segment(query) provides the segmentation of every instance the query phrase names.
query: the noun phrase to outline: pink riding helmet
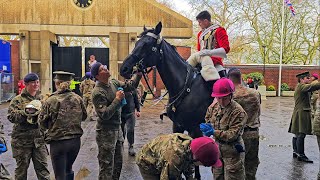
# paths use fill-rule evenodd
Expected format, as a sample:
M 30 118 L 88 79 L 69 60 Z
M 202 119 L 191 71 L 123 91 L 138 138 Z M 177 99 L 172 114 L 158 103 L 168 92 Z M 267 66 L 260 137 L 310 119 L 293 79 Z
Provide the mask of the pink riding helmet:
M 224 97 L 229 95 L 235 91 L 235 87 L 233 83 L 230 79 L 224 78 L 222 78 L 215 82 L 215 84 L 213 86 L 212 92 L 211 96 L 214 97 Z

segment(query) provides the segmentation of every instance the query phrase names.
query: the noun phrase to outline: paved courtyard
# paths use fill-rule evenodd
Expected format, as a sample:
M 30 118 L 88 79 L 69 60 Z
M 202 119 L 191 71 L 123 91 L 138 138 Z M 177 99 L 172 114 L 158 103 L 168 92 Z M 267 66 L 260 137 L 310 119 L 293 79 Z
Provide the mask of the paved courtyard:
M 299 162 L 292 158 L 292 150 L 291 143 L 292 135 L 287 132 L 294 104 L 293 97 L 285 98 L 274 97 L 262 102 L 262 110 L 261 121 L 262 125 L 260 129 L 260 165 L 257 174 L 257 178 L 262 180 L 292 179 L 306 180 L 315 179 L 319 169 L 319 153 L 315 136 L 307 136 L 305 145 L 306 153 L 310 159 L 314 160 L 314 164 L 307 164 Z M 137 120 L 136 129 L 135 146 L 136 150 L 140 149 L 143 144 L 160 134 L 170 133 L 172 122 L 166 117 L 163 122 L 159 119 L 159 115 L 163 108 L 163 104 L 160 103 L 155 106 L 151 106 L 152 101 L 148 101 L 142 109 L 142 116 Z M 80 169 L 88 169 L 91 173 L 84 179 L 97 179 L 98 175 L 97 146 L 95 140 L 95 121 L 83 122 L 84 134 L 82 137 L 82 146 L 79 154 L 74 166 L 75 173 L 78 173 Z M 9 148 L 8 152 L 0 156 L 0 160 L 8 169 L 12 175 L 14 174 L 15 162 L 12 158 L 12 153 L 10 145 L 10 135 L 12 131 L 12 124 L 6 118 L 8 104 L 0 105 L 0 120 L 4 123 Z M 128 156 L 128 146 L 125 142 L 124 153 L 124 160 L 122 172 L 120 179 L 127 180 L 142 180 L 140 174 L 133 158 Z M 212 175 L 209 168 L 201 168 L 202 179 L 212 179 Z M 37 179 L 32 165 L 29 169 L 28 179 L 34 180 Z M 50 172 L 53 173 L 50 161 Z

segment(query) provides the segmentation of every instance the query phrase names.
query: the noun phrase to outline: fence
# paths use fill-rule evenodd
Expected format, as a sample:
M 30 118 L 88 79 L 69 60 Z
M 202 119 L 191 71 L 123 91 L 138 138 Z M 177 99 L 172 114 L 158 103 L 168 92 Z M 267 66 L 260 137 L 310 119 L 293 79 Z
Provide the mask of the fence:
M 14 98 L 16 94 L 14 92 L 14 75 L 10 73 L 0 73 L 0 78 L 1 82 L 0 83 L 0 103 L 4 102 L 8 102 L 9 101 L 13 98 Z

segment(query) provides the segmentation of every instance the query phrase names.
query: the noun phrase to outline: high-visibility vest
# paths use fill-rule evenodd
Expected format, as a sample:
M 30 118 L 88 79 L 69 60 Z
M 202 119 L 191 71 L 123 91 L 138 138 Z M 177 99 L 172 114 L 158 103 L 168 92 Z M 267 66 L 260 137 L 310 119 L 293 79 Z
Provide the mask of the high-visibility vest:
M 71 80 L 70 86 L 70 90 L 74 90 L 76 88 L 76 84 L 80 84 L 82 82 Z

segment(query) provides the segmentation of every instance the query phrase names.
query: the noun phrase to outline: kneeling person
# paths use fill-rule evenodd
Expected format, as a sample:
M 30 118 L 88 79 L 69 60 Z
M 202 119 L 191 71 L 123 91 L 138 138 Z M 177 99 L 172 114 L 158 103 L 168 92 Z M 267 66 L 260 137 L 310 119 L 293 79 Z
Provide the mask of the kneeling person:
M 144 145 L 138 154 L 136 160 L 137 164 L 139 167 L 142 176 L 144 180 L 153 179 L 180 179 L 182 173 L 187 179 L 192 178 L 194 170 L 194 165 L 214 166 L 218 167 L 222 165 L 221 161 L 219 159 L 219 152 L 217 144 L 211 138 L 207 137 L 202 137 L 193 139 L 189 136 L 185 134 L 175 133 L 173 134 L 161 135 Z

